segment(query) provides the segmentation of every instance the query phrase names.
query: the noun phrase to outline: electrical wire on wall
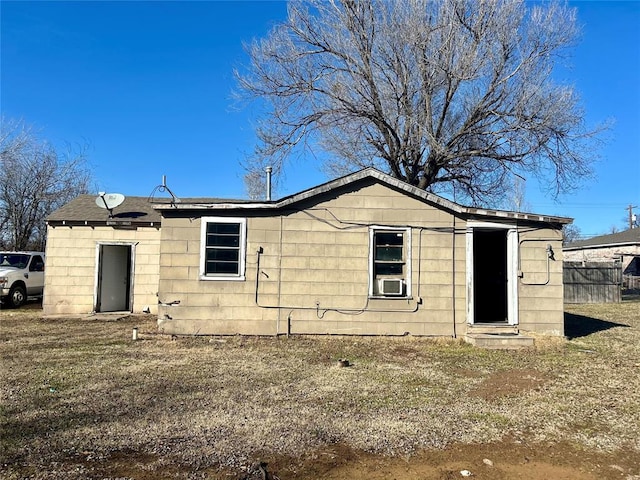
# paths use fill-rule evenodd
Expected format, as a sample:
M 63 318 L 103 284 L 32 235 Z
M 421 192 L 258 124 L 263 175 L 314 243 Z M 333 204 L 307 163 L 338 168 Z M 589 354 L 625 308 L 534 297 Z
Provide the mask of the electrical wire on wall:
M 453 337 L 457 338 L 456 285 L 456 260 L 457 234 L 468 234 L 467 226 L 458 227 L 456 214 L 452 215 L 452 226 L 440 227 L 430 227 L 421 225 L 405 224 L 382 224 L 378 223 L 346 221 L 341 219 L 328 208 L 294 209 L 284 212 L 280 217 L 279 247 L 280 251 L 278 269 L 282 272 L 282 260 L 286 257 L 281 254 L 283 245 L 284 223 L 285 216 L 295 213 L 301 213 L 336 230 L 343 231 L 347 230 L 368 229 L 374 227 L 394 229 L 409 229 L 418 233 L 418 250 L 416 278 L 417 282 L 417 290 L 414 303 L 411 298 L 403 298 L 407 303 L 407 308 L 380 308 L 372 307 L 371 303 L 372 297 L 368 293 L 362 307 L 341 307 L 337 306 L 321 307 L 319 301 L 314 305 L 272 305 L 260 303 L 260 288 L 261 274 L 268 278 L 267 273 L 261 270 L 260 261 L 264 250 L 262 246 L 256 252 L 255 302 L 258 307 L 263 308 L 280 310 L 285 309 L 290 311 L 287 319 L 290 327 L 291 314 L 296 310 L 315 311 L 317 319 L 323 319 L 328 312 L 333 312 L 344 315 L 360 315 L 366 312 L 389 313 L 416 313 L 423 302 L 421 295 L 422 271 L 422 248 L 424 232 L 445 233 L 451 233 L 451 266 L 451 300 Z M 526 221 L 520 224 L 516 222 L 513 226 L 520 235 L 540 230 L 528 225 Z M 281 296 L 281 275 L 278 275 L 278 281 L 277 298 Z M 555 241 L 559 239 L 536 239 L 536 241 Z M 558 226 L 554 224 L 548 224 L 549 228 L 556 230 Z M 526 239 L 518 243 L 518 250 L 520 250 L 523 242 L 530 241 Z M 323 217 L 317 213 L 322 211 L 329 219 Z M 547 263 L 552 259 L 552 252 L 547 259 Z M 467 319 L 463 319 L 460 324 L 464 324 Z M 518 252 L 518 263 L 521 256 Z M 281 315 L 278 314 L 278 323 Z M 548 266 L 548 277 L 550 277 Z
M 545 248 L 546 258 L 546 280 L 543 282 L 527 282 L 521 278 L 522 285 L 533 286 L 541 286 L 548 285 L 550 281 L 551 276 L 550 269 L 550 262 L 555 260 L 555 253 L 553 250 L 552 245 L 548 243 Z M 543 239 L 524 239 L 519 242 L 519 249 L 522 249 L 522 244 L 530 242 L 544 242 L 557 241 L 558 239 Z M 518 271 L 521 272 L 521 257 L 519 254 L 518 259 Z
M 425 227 L 421 225 L 401 224 L 385 224 L 362 222 L 348 222 L 340 219 L 327 208 L 318 208 L 320 209 L 292 210 L 287 213 L 302 213 L 317 221 L 325 224 L 336 230 L 349 230 L 376 227 L 394 229 L 404 228 L 418 231 L 419 242 L 417 264 L 417 293 L 415 302 L 411 308 L 371 308 L 370 303 L 371 298 L 368 294 L 364 306 L 355 308 L 335 307 L 325 307 L 321 308 L 318 302 L 315 306 L 295 305 L 269 305 L 260 303 L 259 293 L 260 287 L 260 275 L 268 275 L 260 269 L 260 259 L 264 251 L 262 245 L 256 252 L 255 304 L 261 308 L 278 309 L 316 311 L 317 318 L 322 319 L 328 311 L 346 315 L 360 315 L 366 312 L 389 313 L 415 313 L 423 302 L 420 293 L 421 284 L 422 244 L 422 235 L 424 231 L 431 231 L 441 233 L 455 233 L 455 227 Z M 332 222 L 310 212 L 312 211 L 323 211 L 330 215 L 333 220 Z M 282 251 L 282 235 L 284 230 L 282 226 L 283 215 L 281 217 L 280 240 L 280 251 Z M 280 254 L 280 269 L 283 256 Z M 411 299 L 404 299 L 409 305 Z M 277 291 L 280 293 L 280 286 Z

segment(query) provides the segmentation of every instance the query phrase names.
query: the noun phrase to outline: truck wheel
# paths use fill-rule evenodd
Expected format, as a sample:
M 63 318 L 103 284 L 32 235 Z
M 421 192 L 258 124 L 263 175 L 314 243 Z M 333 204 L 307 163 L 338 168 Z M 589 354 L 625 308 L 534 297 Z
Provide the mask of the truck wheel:
M 20 285 L 14 285 L 10 290 L 8 301 L 9 305 L 14 308 L 18 308 L 25 304 L 27 299 L 26 292 L 24 287 Z

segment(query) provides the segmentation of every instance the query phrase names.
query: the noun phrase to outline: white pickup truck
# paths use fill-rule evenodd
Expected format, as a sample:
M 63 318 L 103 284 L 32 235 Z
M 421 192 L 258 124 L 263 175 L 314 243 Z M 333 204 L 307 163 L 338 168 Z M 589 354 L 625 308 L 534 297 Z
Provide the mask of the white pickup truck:
M 42 297 L 44 285 L 45 255 L 41 252 L 0 252 L 0 301 L 5 305 L 15 308 L 22 306 L 29 296 Z

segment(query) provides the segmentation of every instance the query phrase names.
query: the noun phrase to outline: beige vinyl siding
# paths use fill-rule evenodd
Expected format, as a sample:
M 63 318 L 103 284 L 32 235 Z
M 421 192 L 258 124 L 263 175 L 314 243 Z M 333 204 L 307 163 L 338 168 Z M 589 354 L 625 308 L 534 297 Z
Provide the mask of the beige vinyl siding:
M 277 211 L 246 210 L 240 208 L 167 213 L 163 219 L 159 296 L 162 302 L 181 302 L 172 306 L 164 305 L 159 307 L 159 327 L 166 333 L 189 334 L 335 334 L 460 336 L 466 334 L 467 320 L 466 221 L 443 209 L 381 184 L 370 182 L 363 185 L 350 185 L 296 204 L 296 208 Z M 518 329 L 562 335 L 563 327 L 561 236 L 555 228 L 538 228 L 534 224 L 516 225 L 514 221 L 511 226 L 518 231 L 518 265 L 523 277 L 518 277 Z M 226 216 L 247 218 L 246 277 L 244 281 L 201 281 L 199 277 L 201 217 Z M 370 264 L 370 230 L 373 226 L 407 228 L 405 235 L 410 235 L 411 298 L 369 298 Z M 547 283 L 547 244 L 551 244 L 556 260 L 549 262 L 549 279 Z
M 186 334 L 229 334 L 242 333 L 264 335 L 272 335 L 276 333 L 277 310 L 258 308 L 255 303 L 256 252 L 259 245 L 264 245 L 265 253 L 274 249 L 267 246 L 277 246 L 279 237 L 279 218 L 248 218 L 247 227 L 246 266 L 246 280 L 200 280 L 199 276 L 201 219 L 172 217 L 163 219 L 159 287 L 161 303 L 181 302 L 173 306 L 159 306 L 159 325 L 162 332 Z M 268 268 L 278 261 L 278 257 L 267 253 L 261 260 L 263 267 Z M 232 217 L 238 217 L 237 211 Z
M 157 297 L 159 273 L 160 228 L 148 227 L 141 227 L 136 230 L 119 230 L 111 227 L 67 226 L 49 226 L 47 236 L 45 276 L 45 286 L 43 302 L 43 314 L 48 315 L 74 315 L 91 313 L 94 309 L 94 302 L 96 271 L 96 245 L 101 242 L 118 242 L 135 243 L 135 263 L 132 311 L 139 313 L 148 306 L 153 314 L 157 311 Z
M 519 280 L 519 326 L 521 330 L 547 334 L 564 335 L 564 306 L 563 301 L 562 250 L 561 231 L 549 228 L 532 230 L 523 228 L 519 236 L 520 247 L 519 251 L 522 276 Z M 547 245 L 551 245 L 555 260 L 547 260 Z M 547 263 L 550 267 L 547 275 Z
M 453 293 L 457 295 L 456 316 L 459 330 L 465 324 L 465 258 L 464 221 L 457 219 L 455 289 L 453 288 L 452 233 L 432 231 L 433 227 L 452 228 L 453 215 L 387 187 L 375 183 L 350 191 L 273 216 L 251 214 L 247 216 L 246 281 L 198 281 L 200 218 L 179 218 L 177 212 L 163 219 L 160 276 L 161 301 L 166 302 L 180 300 L 180 305 L 160 307 L 160 327 L 168 333 L 201 334 L 262 334 L 293 333 L 402 335 L 406 332 L 416 335 L 453 335 Z M 370 225 L 411 227 L 412 299 L 368 299 Z M 257 252 L 261 247 L 258 306 L 255 299 Z M 206 211 L 206 216 L 222 214 Z M 238 209 L 229 216 L 239 217 Z

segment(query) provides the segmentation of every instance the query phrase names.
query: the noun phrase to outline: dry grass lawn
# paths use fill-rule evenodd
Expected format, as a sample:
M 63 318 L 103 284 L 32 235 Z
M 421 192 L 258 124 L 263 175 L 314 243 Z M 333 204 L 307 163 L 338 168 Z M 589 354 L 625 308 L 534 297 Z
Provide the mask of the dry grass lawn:
M 566 459 L 541 458 L 548 464 L 560 465 L 569 458 L 585 458 L 584 468 L 574 465 L 565 478 L 640 478 L 640 302 L 625 302 L 615 305 L 571 306 L 567 313 L 567 340 L 538 338 L 536 349 L 516 352 L 480 350 L 456 340 L 437 341 L 415 338 L 309 337 L 275 338 L 223 337 L 170 337 L 157 334 L 153 317 L 41 319 L 39 309 L 6 310 L 0 311 L 0 419 L 1 423 L 0 476 L 7 479 L 90 478 L 259 478 L 255 462 L 267 459 L 281 478 L 392 478 L 373 474 L 335 473 L 357 457 L 375 464 L 406 465 L 426 452 L 463 451 L 470 445 L 479 452 L 491 444 L 524 458 L 523 448 L 549 456 L 566 449 Z M 459 478 L 451 456 L 448 460 L 453 467 L 409 476 L 393 473 L 394 478 Z M 483 473 L 478 465 L 476 478 L 514 478 Z M 346 357 L 353 365 L 341 369 L 336 363 Z M 131 341 L 132 327 L 139 327 L 139 341 Z

